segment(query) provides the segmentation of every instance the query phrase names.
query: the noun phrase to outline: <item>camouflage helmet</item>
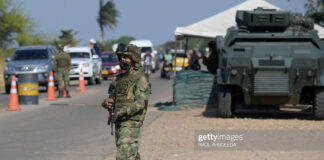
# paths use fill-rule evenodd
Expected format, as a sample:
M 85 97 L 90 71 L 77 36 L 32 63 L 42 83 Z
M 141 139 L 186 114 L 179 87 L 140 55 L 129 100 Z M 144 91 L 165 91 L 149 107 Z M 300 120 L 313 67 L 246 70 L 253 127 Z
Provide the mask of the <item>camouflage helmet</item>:
M 118 44 L 118 46 L 116 50 L 116 53 L 119 59 L 120 59 L 120 56 L 123 55 L 127 56 L 133 61 L 136 63 L 141 63 L 141 57 L 140 52 L 137 46 L 133 45 L 134 44 L 129 44 L 127 45 L 123 43 L 119 43 L 121 44 Z
M 63 44 L 59 43 L 58 42 L 57 47 L 58 51 L 63 52 L 64 46 Z

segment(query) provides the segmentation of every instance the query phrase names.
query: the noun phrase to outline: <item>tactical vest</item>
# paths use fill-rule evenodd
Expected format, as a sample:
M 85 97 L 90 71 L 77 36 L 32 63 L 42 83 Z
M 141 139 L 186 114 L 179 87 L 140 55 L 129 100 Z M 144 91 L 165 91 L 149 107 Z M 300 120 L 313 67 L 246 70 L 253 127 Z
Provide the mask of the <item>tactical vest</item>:
M 116 86 L 117 92 L 117 110 L 125 106 L 127 107 L 134 106 L 135 104 L 135 100 L 136 94 L 135 96 L 134 91 L 136 83 L 142 76 L 145 77 L 145 75 L 141 72 L 134 74 L 122 74 L 117 78 L 116 82 L 117 82 Z M 144 109 L 133 115 L 128 117 L 122 117 L 124 118 L 120 120 L 122 121 L 128 121 L 128 120 L 140 122 L 142 124 L 144 120 L 147 109 L 148 104 L 148 100 L 146 100 L 145 103 Z
M 56 59 L 57 67 L 60 68 L 64 68 L 68 67 L 70 63 L 70 59 L 68 54 L 66 53 L 58 53 L 60 54 L 56 55 Z

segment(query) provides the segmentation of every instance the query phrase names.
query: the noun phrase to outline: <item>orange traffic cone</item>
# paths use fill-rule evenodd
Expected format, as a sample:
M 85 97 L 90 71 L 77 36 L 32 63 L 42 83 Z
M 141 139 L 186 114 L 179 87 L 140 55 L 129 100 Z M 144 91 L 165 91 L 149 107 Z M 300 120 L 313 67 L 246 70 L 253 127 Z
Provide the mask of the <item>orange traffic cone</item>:
M 62 96 L 64 99 L 67 95 L 65 88 L 65 84 L 63 82 L 62 84 L 62 88 L 63 90 Z
M 12 77 L 11 88 L 10 92 L 9 105 L 7 109 L 5 110 L 10 111 L 19 111 L 20 109 L 18 103 L 17 87 L 16 86 L 16 78 L 14 74 Z
M 85 92 L 85 86 L 83 72 L 81 67 L 79 77 L 79 84 L 77 92 Z
M 53 76 L 53 72 L 51 70 L 50 74 L 48 86 L 47 98 L 46 100 L 50 101 L 54 101 L 56 100 L 55 95 L 54 80 Z

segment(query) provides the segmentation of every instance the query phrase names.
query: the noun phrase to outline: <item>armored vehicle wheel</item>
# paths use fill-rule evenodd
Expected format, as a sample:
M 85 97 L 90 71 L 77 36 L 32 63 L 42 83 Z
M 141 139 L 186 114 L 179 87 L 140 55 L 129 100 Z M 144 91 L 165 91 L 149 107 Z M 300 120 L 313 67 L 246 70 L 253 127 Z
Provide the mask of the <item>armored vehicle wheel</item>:
M 220 86 L 219 89 L 217 98 L 218 98 L 217 102 L 218 102 L 217 106 L 217 110 L 216 115 L 217 117 L 228 118 L 232 116 L 231 108 L 232 104 L 232 97 L 230 91 L 226 88 L 222 86 Z
M 315 98 L 314 104 L 313 108 L 314 114 L 315 119 L 324 119 L 324 89 L 322 88 L 317 90 L 316 89 Z

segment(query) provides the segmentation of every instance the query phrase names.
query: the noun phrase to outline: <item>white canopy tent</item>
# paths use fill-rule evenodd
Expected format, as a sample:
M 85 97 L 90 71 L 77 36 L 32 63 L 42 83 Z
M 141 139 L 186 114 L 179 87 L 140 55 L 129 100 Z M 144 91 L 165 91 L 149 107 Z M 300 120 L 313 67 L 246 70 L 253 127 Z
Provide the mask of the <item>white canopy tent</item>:
M 252 10 L 258 7 L 262 7 L 268 9 L 273 9 L 282 10 L 282 9 L 264 0 L 246 0 L 246 1 L 242 3 L 224 11 L 208 18 L 185 27 L 177 27 L 174 33 L 176 37 L 180 38 L 183 37 L 193 37 L 210 38 L 214 38 L 219 35 L 225 36 L 226 32 L 229 27 L 237 25 L 236 24 L 235 19 L 236 11 L 239 10 Z M 318 31 L 318 36 L 319 34 L 320 38 L 324 38 L 324 28 L 316 24 L 314 28 Z

